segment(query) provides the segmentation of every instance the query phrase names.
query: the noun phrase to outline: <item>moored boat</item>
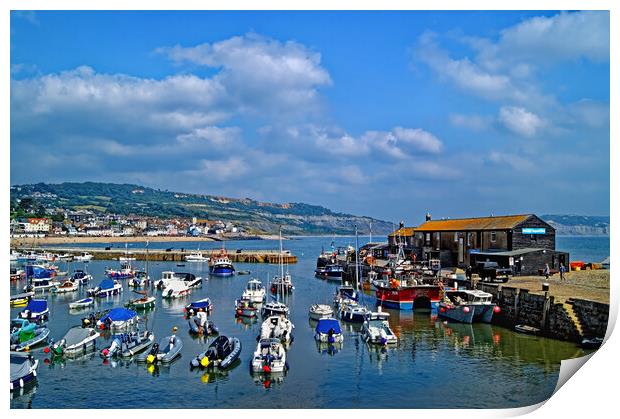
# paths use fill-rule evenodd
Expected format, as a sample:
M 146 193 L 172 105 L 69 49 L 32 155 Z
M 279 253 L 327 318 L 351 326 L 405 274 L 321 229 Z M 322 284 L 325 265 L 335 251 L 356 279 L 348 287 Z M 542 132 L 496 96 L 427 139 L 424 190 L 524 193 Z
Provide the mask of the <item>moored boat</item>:
M 93 255 L 87 252 L 82 252 L 78 255 L 74 256 L 74 260 L 79 261 L 86 262 L 90 261 L 93 257 Z
M 162 298 L 171 299 L 182 298 L 187 296 L 191 293 L 191 289 L 186 285 L 186 283 L 180 280 L 173 280 L 168 282 L 162 290 Z
M 87 290 L 87 296 L 106 297 L 119 294 L 121 293 L 123 289 L 121 284 L 117 280 L 109 279 L 105 279 L 100 282 L 99 286 L 92 289 Z
M 378 280 L 374 282 L 377 305 L 403 310 L 432 309 L 436 309 L 440 300 L 440 287 L 437 285 L 420 283 L 414 279 L 404 279 L 399 280 L 393 278 L 389 280 Z
M 337 319 L 327 317 L 329 318 L 322 318 L 318 320 L 317 325 L 315 329 L 315 340 L 322 342 L 333 343 L 338 343 L 342 342 L 344 338 L 342 332 L 340 325 Z
M 494 314 L 500 311 L 499 307 L 492 303 L 492 294 L 479 290 L 446 290 L 444 293 L 444 299 L 438 303 L 438 312 L 439 316 L 463 323 L 468 323 L 479 322 L 490 323 Z
M 34 296 L 34 292 L 25 292 L 27 293 L 23 293 L 12 295 L 10 297 L 10 306 L 13 307 L 18 307 L 26 305 L 31 299 Z
M 199 252 L 195 252 L 185 256 L 184 259 L 188 262 L 207 262 L 209 261 L 209 257 L 204 256 L 203 254 Z
M 322 267 L 315 269 L 315 275 L 320 278 L 338 282 L 342 281 L 343 275 L 344 275 L 344 271 L 343 267 L 337 264 L 332 264 Z
M 206 297 L 205 298 L 192 302 L 184 307 L 184 311 L 188 317 L 192 316 L 197 313 L 200 308 L 207 313 L 207 314 L 211 312 L 213 308 L 212 302 L 211 302 L 210 298 Z
M 221 249 L 219 253 L 215 253 L 211 256 L 209 261 L 210 275 L 217 276 L 230 276 L 234 274 L 235 269 L 225 249 Z
M 258 339 L 278 339 L 284 344 L 291 342 L 293 339 L 292 333 L 295 326 L 287 317 L 279 315 L 281 316 L 271 316 L 264 320 L 261 326 L 261 331 Z
M 39 322 L 47 319 L 49 315 L 49 308 L 46 300 L 38 299 L 31 299 L 28 303 L 25 309 L 19 313 L 19 317 L 23 319 L 27 319 L 32 322 Z
M 289 313 L 289 309 L 284 303 L 277 301 L 271 301 L 264 304 L 261 308 L 261 314 L 263 317 L 267 317 L 275 315 L 282 315 L 288 317 Z
M 75 282 L 81 285 L 86 285 L 93 279 L 92 275 L 91 275 L 86 272 L 82 270 L 75 270 L 72 275 L 71 277 L 71 281 Z
M 188 318 L 189 332 L 194 334 L 201 335 L 214 335 L 219 333 L 219 330 L 212 320 L 211 322 L 207 317 L 207 313 L 202 309 L 198 309 L 197 314 Z
M 23 353 L 11 352 L 10 355 L 10 391 L 23 388 L 29 383 L 36 380 L 37 375 L 38 361 L 32 355 Z
M 309 310 L 309 315 L 310 319 L 317 320 L 324 318 L 329 318 L 333 316 L 333 310 L 331 306 L 324 304 L 313 304 Z
M 46 327 L 43 327 L 32 323 L 21 328 L 12 338 L 10 349 L 17 352 L 28 351 L 33 347 L 39 344 L 46 342 L 51 331 Z
M 253 373 L 263 373 L 267 374 L 274 373 L 283 372 L 288 369 L 288 365 L 286 362 L 286 352 L 282 344 L 279 339 L 260 339 L 250 364 Z
M 528 325 L 522 324 L 518 324 L 514 326 L 514 330 L 517 332 L 525 334 L 537 335 L 540 333 L 540 329 L 536 327 Z
M 398 342 L 398 338 L 393 332 L 388 323 L 389 313 L 379 311 L 369 313 L 364 321 L 361 331 L 361 336 L 363 340 L 370 343 L 382 345 L 396 344 Z
M 57 342 L 54 343 L 51 348 L 53 354 L 60 356 L 75 356 L 86 352 L 94 348 L 96 339 L 101 335 L 93 328 L 84 328 L 77 326 L 69 329 L 63 338 Z
M 86 298 L 82 299 L 69 303 L 70 310 L 71 309 L 76 309 L 85 308 L 93 305 L 94 304 L 94 300 L 91 296 Z
M 137 361 L 141 362 L 145 362 L 149 364 L 164 363 L 171 363 L 176 357 L 181 355 L 181 350 L 183 346 L 182 340 L 174 334 L 170 336 L 167 336 L 161 339 L 159 343 L 153 344 L 150 351 L 145 352 L 138 356 Z
M 342 320 L 349 322 L 359 323 L 363 323 L 369 311 L 366 307 L 359 304 L 355 301 L 346 299 L 341 302 L 339 309 L 339 315 Z
M 358 301 L 359 295 L 355 288 L 349 285 L 342 285 L 337 288 L 334 298 L 334 304 L 339 305 L 343 300 L 347 300 Z
M 138 317 L 136 312 L 126 308 L 118 307 L 110 310 L 108 313 L 97 320 L 96 326 L 102 329 L 109 329 L 114 330 L 125 329 L 137 323 Z
M 66 293 L 73 292 L 77 291 L 79 287 L 77 283 L 70 280 L 66 280 L 61 284 L 51 289 L 51 291 L 58 294 L 61 293 Z
M 242 296 L 242 300 L 248 300 L 253 303 L 261 303 L 265 301 L 266 295 L 265 289 L 262 284 L 258 279 L 252 278 L 248 283 L 245 290 L 243 292 Z
M 156 297 L 146 295 L 140 298 L 130 299 L 125 305 L 125 307 L 133 309 L 140 309 L 142 310 L 152 308 L 155 306 Z
M 154 341 L 154 334 L 148 330 L 141 333 L 138 332 L 126 333 L 115 335 L 110 346 L 101 350 L 101 355 L 105 358 L 110 358 L 116 356 L 120 356 L 124 358 L 130 357 L 148 348 Z
M 242 348 L 240 340 L 236 338 L 230 338 L 226 336 L 218 336 L 209 346 L 206 351 L 203 352 L 196 356 L 189 364 L 193 367 L 213 368 L 226 369 L 234 362 L 239 358 Z
M 239 299 L 235 301 L 235 317 L 246 317 L 251 318 L 257 316 L 257 309 L 252 301 L 245 299 Z

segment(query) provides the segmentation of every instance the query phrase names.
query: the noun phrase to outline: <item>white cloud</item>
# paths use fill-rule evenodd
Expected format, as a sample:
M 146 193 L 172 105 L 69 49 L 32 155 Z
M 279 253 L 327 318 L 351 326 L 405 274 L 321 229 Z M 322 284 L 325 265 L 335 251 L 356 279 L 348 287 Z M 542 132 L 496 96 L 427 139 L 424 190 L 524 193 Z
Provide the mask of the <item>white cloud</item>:
M 527 137 L 534 137 L 540 129 L 545 126 L 545 121 L 535 114 L 521 107 L 505 106 L 500 108 L 498 119 L 503 125 L 511 131 L 519 135 Z
M 494 151 L 489 154 L 488 160 L 497 165 L 506 165 L 515 170 L 525 172 L 531 171 L 535 168 L 535 164 L 530 160 L 518 155 L 510 153 L 505 153 Z
M 492 121 L 488 118 L 478 115 L 450 114 L 449 119 L 451 124 L 458 127 L 465 128 L 469 129 L 473 131 L 482 131 L 488 128 Z

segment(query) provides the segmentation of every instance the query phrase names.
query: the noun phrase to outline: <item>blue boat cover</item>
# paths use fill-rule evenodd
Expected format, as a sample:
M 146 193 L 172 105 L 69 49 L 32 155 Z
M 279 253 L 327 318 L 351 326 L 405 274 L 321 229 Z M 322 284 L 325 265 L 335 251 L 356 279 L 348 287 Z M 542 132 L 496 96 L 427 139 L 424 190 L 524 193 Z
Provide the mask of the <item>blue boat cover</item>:
M 27 278 L 44 279 L 53 277 L 53 270 L 44 268 L 44 267 L 36 265 L 25 265 L 25 274 Z
M 206 308 L 211 304 L 209 299 L 208 299 L 204 301 L 192 302 L 190 305 L 191 308 L 197 308 L 195 309 L 202 308 Z
M 335 319 L 320 319 L 315 329 L 317 333 L 321 333 L 326 334 L 328 333 L 330 329 L 333 329 L 334 333 L 339 334 L 341 333 L 340 323 Z
M 100 319 L 101 322 L 105 322 L 106 320 L 117 321 L 125 321 L 130 319 L 136 316 L 137 314 L 135 311 L 124 308 L 113 308 L 108 314 Z
M 39 300 L 31 299 L 28 303 L 26 308 L 24 309 L 26 310 L 30 310 L 31 313 L 40 313 L 46 310 L 48 306 L 47 305 L 47 301 L 45 300 Z
M 103 279 L 99 285 L 100 288 L 105 290 L 106 289 L 112 289 L 114 286 L 114 281 L 110 279 Z

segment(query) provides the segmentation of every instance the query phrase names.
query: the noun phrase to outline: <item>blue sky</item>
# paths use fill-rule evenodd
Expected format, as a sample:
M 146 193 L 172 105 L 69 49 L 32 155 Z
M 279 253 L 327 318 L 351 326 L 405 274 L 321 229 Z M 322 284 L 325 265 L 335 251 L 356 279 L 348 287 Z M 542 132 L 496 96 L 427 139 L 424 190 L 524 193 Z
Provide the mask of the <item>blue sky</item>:
M 11 22 L 11 183 L 82 181 L 103 181 L 137 183 L 164 189 L 275 201 L 316 203 L 337 210 L 416 224 L 428 209 L 436 218 L 529 212 L 609 215 L 609 14 L 602 12 L 54 12 L 12 12 Z

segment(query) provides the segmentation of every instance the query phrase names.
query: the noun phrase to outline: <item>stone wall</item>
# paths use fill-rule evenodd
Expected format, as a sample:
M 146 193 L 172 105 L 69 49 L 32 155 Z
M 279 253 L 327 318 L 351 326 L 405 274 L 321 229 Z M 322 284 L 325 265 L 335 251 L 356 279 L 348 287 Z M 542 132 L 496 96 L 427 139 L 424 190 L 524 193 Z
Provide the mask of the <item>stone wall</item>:
M 571 299 L 568 303 L 572 303 L 573 309 L 581 324 L 584 337 L 591 337 L 595 336 L 602 337 L 605 335 L 607 329 L 609 314 L 609 304 L 606 304 L 592 301 L 579 299 Z

